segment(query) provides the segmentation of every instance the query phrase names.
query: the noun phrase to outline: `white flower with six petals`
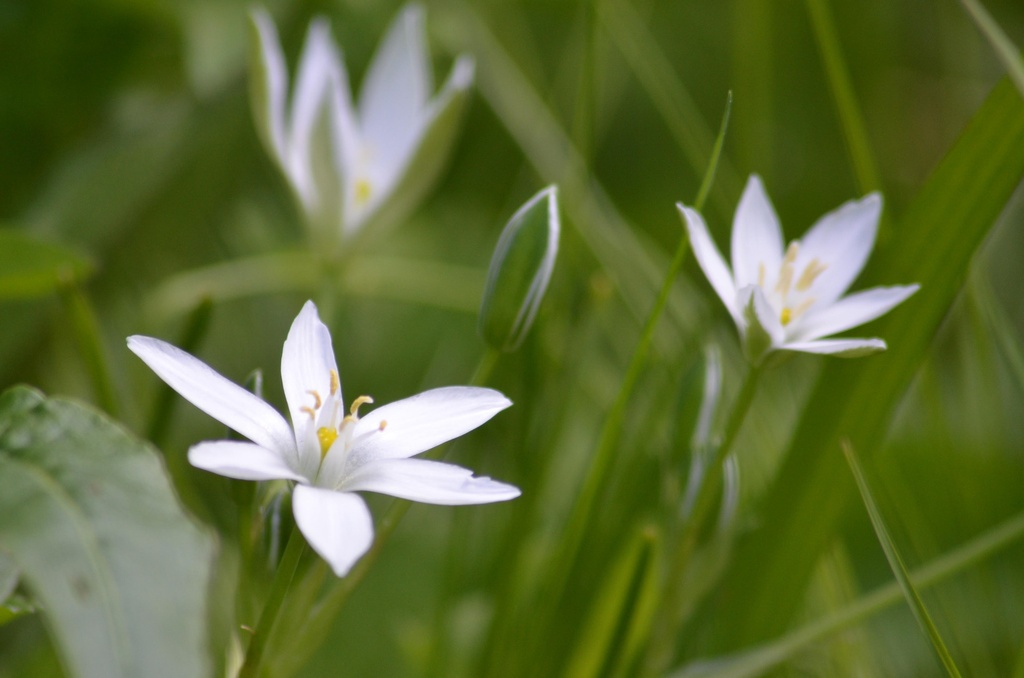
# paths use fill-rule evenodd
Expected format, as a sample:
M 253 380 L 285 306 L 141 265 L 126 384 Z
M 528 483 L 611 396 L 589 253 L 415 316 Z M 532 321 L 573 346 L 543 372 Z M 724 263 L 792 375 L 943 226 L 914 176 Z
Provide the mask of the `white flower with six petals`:
M 518 488 L 480 476 L 452 464 L 410 458 L 476 428 L 512 403 L 496 390 L 471 387 L 441 387 L 377 408 L 360 418 L 358 408 L 372 399 L 359 396 L 345 411 L 329 330 L 319 319 L 314 303 L 307 302 L 291 327 L 282 353 L 282 380 L 292 425 L 265 401 L 227 379 L 196 358 L 161 340 L 142 336 L 128 337 L 128 345 L 160 378 L 195 406 L 252 441 L 204 441 L 189 449 L 189 460 L 194 466 L 232 478 L 253 481 L 279 479 L 295 481 L 292 503 L 296 524 L 314 550 L 327 561 L 338 576 L 344 576 L 373 543 L 373 523 L 367 505 L 355 491 L 372 491 L 420 502 L 451 505 L 476 504 L 510 500 L 520 495 Z
M 768 352 L 781 350 L 854 357 L 886 349 L 882 339 L 824 339 L 884 315 L 919 289 L 919 285 L 878 287 L 843 296 L 862 269 L 873 247 L 882 205 L 881 197 L 875 192 L 858 201 L 851 201 L 822 217 L 801 240 L 794 240 L 784 249 L 780 223 L 758 176 L 751 175 L 734 216 L 731 247 L 732 270 L 718 251 L 699 212 L 679 204 L 697 261 L 734 320 L 743 339 L 744 351 L 752 362 L 758 365 Z
M 274 23 L 263 9 L 252 12 L 255 47 L 251 60 L 252 107 L 257 128 L 266 147 L 280 167 L 309 221 L 316 227 L 350 237 L 388 207 L 391 221 L 399 218 L 419 200 L 439 172 L 454 137 L 463 104 L 473 80 L 474 62 L 467 56 L 459 56 L 439 93 L 431 99 L 433 87 L 424 26 L 424 11 L 417 4 L 405 7 L 389 28 L 367 71 L 357 107 L 353 105 L 346 68 L 332 39 L 327 21 L 319 17 L 310 26 L 298 68 L 290 109 L 286 112 L 289 87 L 286 65 Z

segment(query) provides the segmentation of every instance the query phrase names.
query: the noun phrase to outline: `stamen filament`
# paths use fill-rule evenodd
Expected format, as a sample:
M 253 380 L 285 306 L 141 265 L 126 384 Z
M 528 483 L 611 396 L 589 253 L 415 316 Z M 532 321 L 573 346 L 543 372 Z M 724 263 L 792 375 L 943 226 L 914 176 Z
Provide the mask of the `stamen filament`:
M 814 258 L 807 266 L 798 280 L 795 287 L 799 291 L 806 291 L 820 274 L 826 270 L 828 264 L 822 264 L 818 258 Z

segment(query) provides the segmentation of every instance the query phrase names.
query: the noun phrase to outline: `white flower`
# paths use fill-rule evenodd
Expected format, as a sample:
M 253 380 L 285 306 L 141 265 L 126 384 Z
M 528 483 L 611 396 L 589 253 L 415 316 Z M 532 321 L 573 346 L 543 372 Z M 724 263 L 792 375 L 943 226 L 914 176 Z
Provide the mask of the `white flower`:
M 296 523 L 312 548 L 326 560 L 338 576 L 343 576 L 372 544 L 373 526 L 368 507 L 356 491 L 373 491 L 415 501 L 452 505 L 488 503 L 512 499 L 520 495 L 518 488 L 480 476 L 453 464 L 409 458 L 472 430 L 512 403 L 496 390 L 470 387 L 439 388 L 377 408 L 362 418 L 357 414 L 360 406 L 373 400 L 362 395 L 345 410 L 328 328 L 319 320 L 315 305 L 308 301 L 294 322 L 282 349 L 282 380 L 292 425 L 266 402 L 223 377 L 199 360 L 161 340 L 140 336 L 128 337 L 128 345 L 157 375 L 191 403 L 253 442 L 225 441 L 202 442 L 189 449 L 189 460 L 194 466 L 233 478 L 247 480 L 289 479 L 296 482 L 292 502 Z
M 441 91 L 431 100 L 432 81 L 422 7 L 411 5 L 404 8 L 389 29 L 368 70 L 356 111 L 352 103 L 346 70 L 332 39 L 326 19 L 318 18 L 311 24 L 300 61 L 289 113 L 285 114 L 289 86 L 286 66 L 273 21 L 264 10 L 252 12 L 256 49 L 252 55 L 252 108 L 263 142 L 282 170 L 311 224 L 349 237 L 388 207 L 390 221 L 400 218 L 415 205 L 438 174 L 454 138 L 462 107 L 473 79 L 474 63 L 469 57 L 459 57 Z
M 919 285 L 878 287 L 842 296 L 862 270 L 874 244 L 882 203 L 877 192 L 845 204 L 821 218 L 801 240 L 793 240 L 784 251 L 780 223 L 758 176 L 752 174 L 737 209 L 732 232 L 731 272 L 710 236 L 699 212 L 679 204 L 698 263 L 737 324 L 749 359 L 757 365 L 770 350 L 785 350 L 852 357 L 886 349 L 882 339 L 821 339 L 862 324 L 883 315 L 919 289 Z

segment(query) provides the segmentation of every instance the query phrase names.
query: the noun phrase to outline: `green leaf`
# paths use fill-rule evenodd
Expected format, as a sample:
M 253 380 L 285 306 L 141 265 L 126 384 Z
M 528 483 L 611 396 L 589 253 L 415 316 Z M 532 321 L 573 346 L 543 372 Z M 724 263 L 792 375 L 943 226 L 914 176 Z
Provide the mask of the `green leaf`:
M 891 536 L 869 486 L 855 451 L 848 441 L 843 441 L 843 451 L 851 470 L 877 536 L 895 577 L 916 619 L 931 642 L 948 674 L 953 678 L 960 678 L 960 672 L 939 633 L 911 579 L 910 575 L 895 543 Z
M 21 569 L 23 582 L 41 605 L 69 675 L 115 677 L 140 676 L 204 676 L 211 670 L 206 651 L 206 595 L 211 573 L 213 542 L 181 511 L 155 451 L 94 410 L 68 400 L 46 398 L 27 387 L 15 387 L 0 397 L 0 549 Z
M 720 635 L 726 649 L 741 647 L 784 632 L 800 605 L 803 591 L 814 564 L 832 538 L 854 488 L 838 455 L 825 453 L 847 437 L 861 450 L 878 450 L 894 410 L 929 351 L 934 334 L 960 290 L 972 255 L 995 221 L 1024 173 L 1024 101 L 1007 80 L 995 88 L 955 145 L 924 186 L 906 214 L 897 220 L 891 238 L 880 246 L 857 286 L 918 282 L 922 289 L 904 305 L 873 325 L 867 332 L 890 341 L 887 352 L 863 360 L 827 362 L 809 399 L 776 480 L 764 500 L 760 530 L 741 543 L 729 575 L 730 597 L 717 599 L 715 615 L 730 631 Z
M 60 245 L 39 240 L 21 231 L 9 229 L 0 229 L 0 300 L 23 299 L 54 293 L 61 285 L 85 278 L 90 272 L 92 267 L 86 258 L 70 249 Z

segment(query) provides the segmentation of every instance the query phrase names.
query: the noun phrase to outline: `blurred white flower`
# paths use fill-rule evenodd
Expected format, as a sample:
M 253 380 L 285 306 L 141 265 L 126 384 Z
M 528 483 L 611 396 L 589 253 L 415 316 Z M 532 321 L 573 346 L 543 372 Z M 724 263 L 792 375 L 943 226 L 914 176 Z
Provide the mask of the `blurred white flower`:
M 476 428 L 512 403 L 496 390 L 470 387 L 437 388 L 378 408 L 360 418 L 359 407 L 373 399 L 359 396 L 345 411 L 329 330 L 319 319 L 315 305 L 308 301 L 294 322 L 282 349 L 282 380 L 292 425 L 266 402 L 223 377 L 196 358 L 158 339 L 140 336 L 128 337 L 128 345 L 159 377 L 194 405 L 253 442 L 219 441 L 197 443 L 188 451 L 192 465 L 232 478 L 247 480 L 289 479 L 296 482 L 292 503 L 296 524 L 314 550 L 327 561 L 338 576 L 343 576 L 373 543 L 373 522 L 366 504 L 356 491 L 372 491 L 420 502 L 453 505 L 488 503 L 512 499 L 520 495 L 518 488 L 480 476 L 452 464 L 410 458 Z
M 475 69 L 471 57 L 459 56 L 439 93 L 430 99 L 433 87 L 424 26 L 424 12 L 417 4 L 405 7 L 389 28 L 366 74 L 357 108 L 353 106 L 346 69 L 332 40 L 326 19 L 318 18 L 311 24 L 299 64 L 290 107 L 286 114 L 289 86 L 286 66 L 273 20 L 263 9 L 252 12 L 255 48 L 250 56 L 252 105 L 256 126 L 266 147 L 280 167 L 312 227 L 348 237 L 372 220 L 395 221 L 411 211 L 438 175 L 453 141 Z
M 795 351 L 853 357 L 886 349 L 882 339 L 822 339 L 862 324 L 883 315 L 919 289 L 919 285 L 878 287 L 842 296 L 862 270 L 874 244 L 882 202 L 877 192 L 845 204 L 821 218 L 801 240 L 794 240 L 784 249 L 780 223 L 758 176 L 752 174 L 737 208 L 732 229 L 732 267 L 731 272 L 712 240 L 699 212 L 679 204 L 698 263 L 732 316 L 742 336 L 745 353 L 757 365 L 768 352 L 776 350 Z

